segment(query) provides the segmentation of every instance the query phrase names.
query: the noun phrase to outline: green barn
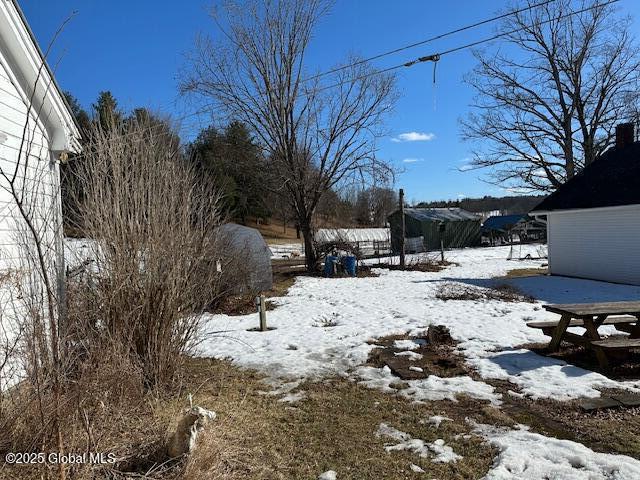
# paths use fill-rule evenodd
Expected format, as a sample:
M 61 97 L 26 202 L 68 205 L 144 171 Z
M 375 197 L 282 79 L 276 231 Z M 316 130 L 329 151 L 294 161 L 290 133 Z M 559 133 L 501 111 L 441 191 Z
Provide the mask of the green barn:
M 405 239 L 405 252 L 420 251 L 416 246 L 416 240 L 422 237 L 423 249 L 427 251 L 440 249 L 441 238 L 445 248 L 460 248 L 480 245 L 481 237 L 481 217 L 460 208 L 405 208 Z M 391 232 L 391 240 L 392 248 L 396 253 L 400 250 L 402 231 L 400 210 L 388 216 Z

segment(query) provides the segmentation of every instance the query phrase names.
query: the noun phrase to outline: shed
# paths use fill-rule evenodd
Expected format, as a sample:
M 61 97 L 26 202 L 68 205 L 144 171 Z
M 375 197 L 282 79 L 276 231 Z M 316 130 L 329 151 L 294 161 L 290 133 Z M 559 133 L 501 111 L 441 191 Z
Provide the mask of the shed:
M 546 237 L 546 225 L 525 213 L 521 214 L 503 215 L 497 215 L 491 216 L 484 221 L 481 227 L 483 239 L 483 244 L 488 243 L 492 245 L 503 243 L 511 243 L 515 241 L 522 243 L 534 241 L 543 241 Z
M 238 280 L 237 293 L 266 291 L 271 289 L 273 285 L 273 280 L 270 249 L 259 231 L 255 229 L 233 223 L 223 224 L 219 229 L 223 246 L 228 259 L 233 259 L 232 268 L 236 269 L 240 277 Z
M 640 176 L 640 142 L 634 142 L 633 125 L 625 124 L 616 129 L 616 144 L 539 204 L 530 213 L 538 218 L 546 219 L 549 257 L 549 269 L 551 274 L 584 278 L 613 282 L 640 285 Z
M 36 225 L 46 253 L 46 263 L 56 272 L 51 272 L 52 276 L 63 274 L 64 264 L 61 201 L 59 174 L 60 163 L 65 161 L 67 152 L 79 151 L 80 134 L 63 94 L 55 80 L 16 0 L 0 2 L 0 102 L 2 106 L 0 117 L 0 167 L 11 176 L 17 165 L 21 165 L 17 187 L 25 196 L 31 222 Z M 41 280 L 33 269 L 24 248 L 19 246 L 33 240 L 28 236 L 25 221 L 18 213 L 15 200 L 7 191 L 9 184 L 5 178 L 0 178 L 0 271 L 5 279 L 5 273 L 13 272 L 33 283 Z M 4 307 L 6 298 L 0 299 L 0 306 Z
M 435 250 L 440 248 L 441 238 L 445 248 L 460 248 L 480 245 L 481 236 L 481 218 L 477 215 L 460 208 L 404 208 L 405 220 L 405 235 L 407 239 L 422 237 L 422 244 L 426 250 Z M 392 247 L 395 252 L 399 251 L 402 234 L 401 222 L 402 218 L 399 209 L 388 217 L 390 225 Z

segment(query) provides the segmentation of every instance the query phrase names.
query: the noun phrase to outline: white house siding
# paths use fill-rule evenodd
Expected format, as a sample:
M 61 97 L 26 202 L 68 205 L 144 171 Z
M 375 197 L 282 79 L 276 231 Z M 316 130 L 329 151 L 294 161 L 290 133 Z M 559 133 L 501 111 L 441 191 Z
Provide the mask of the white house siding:
M 36 203 L 36 207 L 32 212 L 39 226 L 49 225 L 44 231 L 50 236 L 54 234 L 51 226 L 59 222 L 58 169 L 57 162 L 52 162 L 47 135 L 41 123 L 35 119 L 35 112 L 31 112 L 24 143 L 23 134 L 27 118 L 28 98 L 21 90 L 16 79 L 12 79 L 12 73 L 7 70 L 7 64 L 2 57 L 0 67 L 0 170 L 12 176 L 21 154 L 21 165 L 16 174 L 18 187 L 30 195 L 25 196 L 25 203 L 32 206 Z M 16 234 L 20 233 L 24 225 L 16 222 L 19 218 L 15 201 L 7 190 L 9 186 L 8 181 L 0 176 L 0 267 L 15 266 L 21 259 L 16 247 Z
M 640 285 L 640 205 L 551 212 L 548 217 L 549 268 L 551 273 L 556 275 L 571 276 L 614 282 Z
M 56 243 L 61 240 L 57 234 L 61 219 L 59 193 L 59 172 L 57 162 L 52 162 L 48 136 L 35 111 L 30 112 L 27 124 L 29 98 L 20 85 L 17 75 L 12 71 L 4 52 L 0 51 L 0 171 L 11 177 L 15 172 L 17 189 L 24 192 L 24 203 L 44 243 L 44 251 L 49 269 L 55 279 L 58 249 Z M 31 300 L 40 303 L 45 298 L 43 286 L 37 271 L 33 269 L 34 259 L 26 253 L 34 249 L 24 249 L 25 241 L 32 245 L 33 238 L 28 235 L 26 224 L 19 214 L 16 203 L 9 190 L 9 182 L 0 174 L 0 349 L 14 338 L 20 330 L 21 320 L 29 307 L 25 301 Z M 10 377 L 12 372 L 3 371 L 4 378 L 0 378 L 0 390 L 7 385 L 5 378 Z M 25 142 L 21 141 L 27 123 Z M 15 170 L 20 157 L 22 166 Z M 26 169 L 23 165 L 29 153 Z

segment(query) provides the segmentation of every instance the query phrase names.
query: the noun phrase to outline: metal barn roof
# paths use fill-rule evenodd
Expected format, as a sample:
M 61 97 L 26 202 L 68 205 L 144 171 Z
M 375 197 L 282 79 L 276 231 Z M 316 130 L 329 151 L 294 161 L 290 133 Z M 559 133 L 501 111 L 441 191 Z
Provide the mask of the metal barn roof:
M 491 216 L 484 222 L 482 226 L 483 230 L 508 230 L 521 220 L 527 216 L 526 214 L 512 214 L 514 215 Z
M 406 215 L 420 221 L 432 221 L 436 222 L 447 221 L 457 221 L 480 220 L 479 216 L 463 209 L 455 207 L 457 208 L 404 208 L 405 215 Z

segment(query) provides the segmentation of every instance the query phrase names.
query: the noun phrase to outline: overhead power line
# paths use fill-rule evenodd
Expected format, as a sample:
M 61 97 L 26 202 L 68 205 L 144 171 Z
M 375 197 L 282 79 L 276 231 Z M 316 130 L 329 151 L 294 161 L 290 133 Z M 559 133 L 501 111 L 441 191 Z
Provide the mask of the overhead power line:
M 446 32 L 424 40 L 391 50 L 345 65 L 312 76 L 303 80 L 305 82 L 309 81 L 335 73 L 356 66 L 391 55 L 419 46 L 427 44 L 446 37 L 490 23 L 539 7 L 544 6 L 558 0 L 547 0 L 496 16 Z
M 317 93 L 326 90 L 335 88 L 374 76 L 407 67 L 411 67 L 419 63 L 439 61 L 442 56 L 470 48 L 529 29 L 532 26 L 526 26 L 504 32 L 469 43 L 433 54 L 419 57 L 413 60 L 382 69 L 372 71 L 357 77 L 330 85 L 314 89 L 312 93 Z M 537 23 L 537 25 L 543 25 L 568 18 L 594 9 L 604 7 L 618 2 L 621 0 L 609 0 L 605 2 L 587 7 Z
M 313 90 L 311 94 L 334 88 L 357 81 L 403 68 L 408 68 L 420 63 L 431 62 L 438 62 L 442 56 L 470 48 L 520 32 L 531 27 L 525 26 L 478 40 L 433 54 L 422 56 L 406 62 L 382 69 L 375 70 L 344 82 L 340 82 Z M 538 25 L 543 25 L 567 18 L 598 8 L 605 7 L 621 0 L 608 0 L 608 1 L 570 12 L 538 23 Z M 434 38 L 440 38 L 498 19 L 550 3 L 557 0 L 549 0 L 490 19 L 440 35 Z M 327 75 L 364 62 L 423 44 L 433 40 L 429 39 L 424 41 L 381 54 L 375 57 L 329 71 L 302 81 L 307 81 L 317 77 Z M 174 121 L 180 121 L 208 112 L 210 107 L 214 104 L 209 104 L 197 111 L 175 118 Z M 163 124 L 154 124 L 143 130 L 153 130 L 167 127 Z M 159 132 L 160 135 L 175 134 L 172 130 L 168 132 Z M 121 137 L 127 137 L 138 132 L 124 133 Z

